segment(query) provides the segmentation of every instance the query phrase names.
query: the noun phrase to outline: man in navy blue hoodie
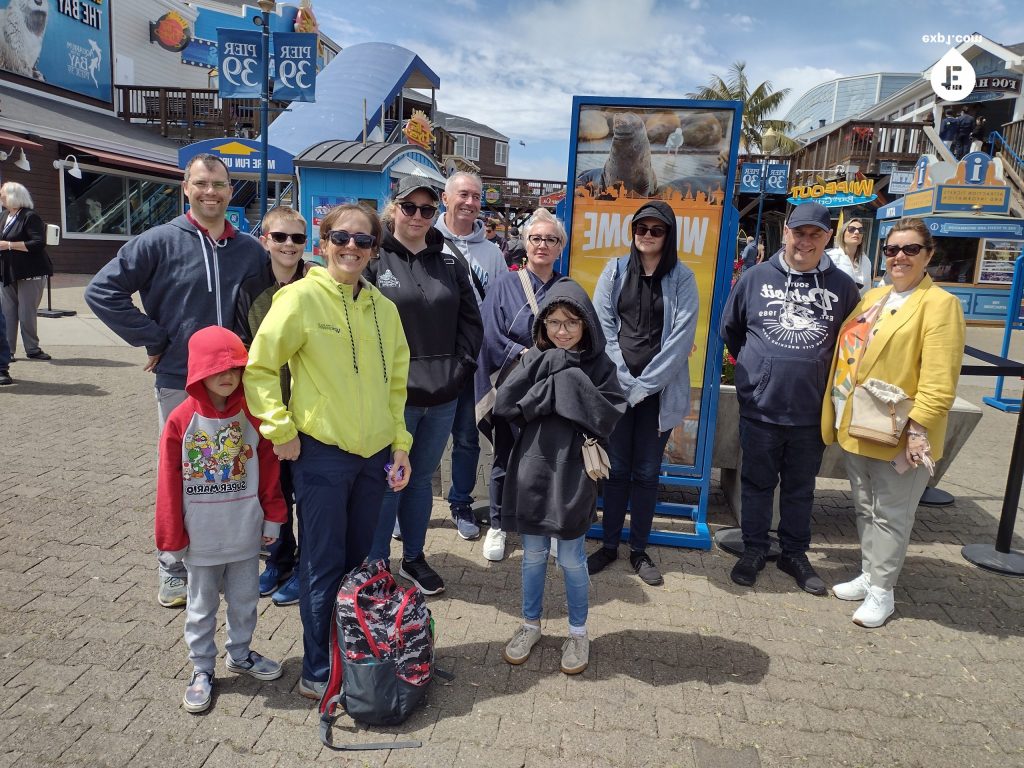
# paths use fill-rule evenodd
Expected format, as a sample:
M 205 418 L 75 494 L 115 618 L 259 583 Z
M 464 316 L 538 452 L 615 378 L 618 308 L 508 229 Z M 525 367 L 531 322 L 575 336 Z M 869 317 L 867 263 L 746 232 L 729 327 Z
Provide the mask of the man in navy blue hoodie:
M 170 413 L 188 396 L 185 390 L 189 338 L 196 330 L 213 325 L 232 327 L 238 290 L 243 281 L 260 273 L 266 257 L 260 241 L 236 230 L 224 217 L 232 192 L 228 170 L 221 159 L 207 153 L 192 158 L 184 172 L 183 190 L 190 203 L 189 212 L 129 240 L 87 286 L 84 297 L 95 315 L 130 345 L 145 347 L 149 357 L 143 370 L 154 372 L 160 431 Z M 186 573 L 181 563 L 160 559 L 158 602 L 167 608 L 186 605 Z M 139 291 L 144 313 L 132 303 L 132 294 Z
M 820 413 L 839 328 L 859 300 L 855 282 L 833 265 L 825 251 L 833 232 L 828 209 L 816 203 L 803 203 L 795 208 L 784 230 L 784 247 L 767 261 L 745 270 L 729 296 L 719 331 L 736 363 L 735 376 L 740 413 L 741 473 L 741 526 L 745 551 L 730 574 L 734 583 L 752 587 L 767 558 L 775 488 L 781 483 L 779 536 L 782 552 L 777 567 L 794 578 L 802 589 L 816 595 L 826 595 L 826 587 L 805 556 L 811 540 L 810 522 L 816 476 L 824 449 L 820 434 Z

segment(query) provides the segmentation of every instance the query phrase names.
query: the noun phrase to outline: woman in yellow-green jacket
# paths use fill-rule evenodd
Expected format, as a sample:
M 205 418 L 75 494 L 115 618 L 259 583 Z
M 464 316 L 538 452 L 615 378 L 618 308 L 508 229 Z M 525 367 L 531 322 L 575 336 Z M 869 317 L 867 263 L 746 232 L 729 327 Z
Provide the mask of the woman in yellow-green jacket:
M 326 267 L 313 267 L 304 279 L 279 290 L 253 341 L 243 381 L 249 410 L 262 422 L 261 430 L 281 460 L 292 460 L 296 499 L 300 517 L 299 544 L 300 615 L 303 623 L 304 658 L 299 693 L 310 698 L 320 698 L 329 674 L 328 644 L 334 599 L 343 576 L 367 557 L 387 484 L 398 491 L 407 483 L 411 471 L 408 455 L 412 442 L 404 417 L 410 353 L 396 306 L 360 276 L 380 243 L 381 223 L 373 211 L 353 204 L 332 208 L 319 227 Z M 287 363 L 292 377 L 290 402 L 282 401 L 279 370 Z M 391 471 L 384 470 L 390 457 Z
M 849 582 L 835 585 L 832 590 L 839 599 L 863 601 L 852 617 L 861 627 L 880 627 L 894 611 L 894 587 L 905 559 L 916 510 L 935 462 L 942 458 L 948 415 L 954 401 L 964 347 L 965 326 L 961 303 L 956 297 L 934 284 L 925 270 L 934 252 L 934 241 L 922 219 L 907 218 L 897 222 L 882 248 L 892 285 L 868 290 L 841 330 L 822 411 L 822 436 L 826 444 L 840 442 L 851 484 L 862 553 L 862 573 Z M 897 446 L 850 435 L 854 388 L 871 380 L 898 387 L 913 403 Z

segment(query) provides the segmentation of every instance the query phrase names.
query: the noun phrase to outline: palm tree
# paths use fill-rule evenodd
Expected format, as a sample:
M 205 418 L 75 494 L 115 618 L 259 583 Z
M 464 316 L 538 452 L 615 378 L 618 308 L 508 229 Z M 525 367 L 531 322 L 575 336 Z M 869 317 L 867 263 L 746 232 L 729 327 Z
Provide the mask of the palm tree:
M 767 119 L 766 116 L 774 112 L 790 92 L 788 88 L 775 91 L 769 81 L 763 82 L 751 90 L 745 70 L 745 62 L 735 62 L 730 66 L 728 82 L 713 74 L 710 84 L 703 86 L 695 93 L 688 94 L 688 98 L 704 100 L 732 100 L 743 102 L 743 113 L 740 140 L 741 149 L 750 154 L 771 153 L 790 154 L 801 146 L 784 133 L 793 127 L 789 122 L 783 120 Z

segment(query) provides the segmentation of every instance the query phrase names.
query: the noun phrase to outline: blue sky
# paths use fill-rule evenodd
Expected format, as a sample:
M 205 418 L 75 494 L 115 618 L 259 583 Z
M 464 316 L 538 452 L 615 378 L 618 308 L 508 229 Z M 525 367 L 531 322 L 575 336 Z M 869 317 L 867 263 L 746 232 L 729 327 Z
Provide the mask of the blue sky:
M 1024 19 L 1019 4 L 997 0 L 893 0 L 852 3 L 827 0 L 766 3 L 743 0 L 721 3 L 699 0 L 442 0 L 432 3 L 391 0 L 385 3 L 321 0 L 313 5 L 323 31 L 344 47 L 362 42 L 389 42 L 414 50 L 440 77 L 439 108 L 486 124 L 510 137 L 510 177 L 565 179 L 572 95 L 681 98 L 717 74 L 725 76 L 731 62 L 744 60 L 752 83 L 769 80 L 776 89 L 791 88 L 787 106 L 814 85 L 832 78 L 879 71 L 914 72 L 926 70 L 950 46 L 921 40 L 924 35 L 980 33 L 1006 46 L 1024 41 Z

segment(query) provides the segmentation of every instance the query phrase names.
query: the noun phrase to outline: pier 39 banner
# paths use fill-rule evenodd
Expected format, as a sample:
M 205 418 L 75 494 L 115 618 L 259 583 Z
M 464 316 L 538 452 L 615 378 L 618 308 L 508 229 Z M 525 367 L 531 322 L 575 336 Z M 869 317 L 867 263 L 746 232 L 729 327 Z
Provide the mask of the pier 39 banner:
M 727 293 L 735 250 L 732 200 L 740 115 L 736 102 L 646 100 L 596 97 L 575 97 L 569 163 L 570 177 L 566 225 L 570 229 L 569 274 L 593 296 L 595 285 L 607 261 L 630 253 L 632 216 L 646 200 L 663 200 L 676 212 L 678 257 L 695 273 L 700 299 L 695 346 L 690 359 L 691 411 L 681 426 L 672 431 L 664 460 L 684 473 L 702 472 L 699 439 L 708 430 L 702 415 L 711 398 L 702 396 L 705 384 L 713 375 L 716 391 L 721 365 L 716 323 Z M 712 316 L 718 283 L 718 311 Z

